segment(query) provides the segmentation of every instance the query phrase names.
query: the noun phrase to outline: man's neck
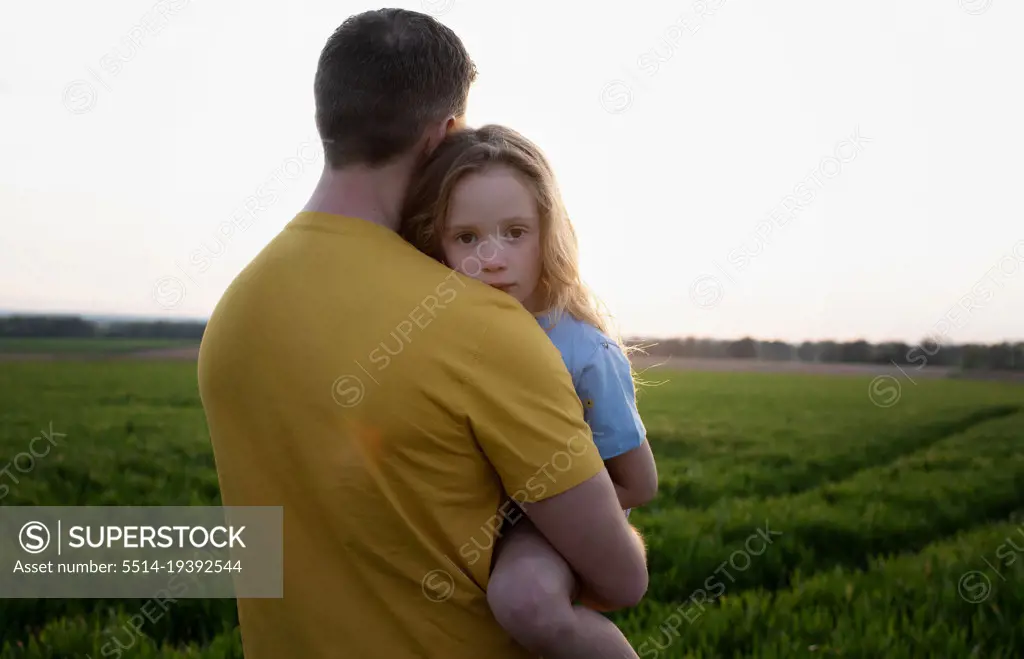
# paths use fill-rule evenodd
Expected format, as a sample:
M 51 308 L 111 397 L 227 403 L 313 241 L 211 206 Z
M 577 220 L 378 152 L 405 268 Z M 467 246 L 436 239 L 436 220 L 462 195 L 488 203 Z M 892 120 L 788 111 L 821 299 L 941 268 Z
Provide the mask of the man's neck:
M 333 170 L 326 166 L 316 187 L 303 210 L 357 218 L 372 222 L 394 231 L 399 230 L 401 207 L 405 196 L 409 178 L 408 166 L 402 162 L 377 169 L 355 167 L 342 170 Z

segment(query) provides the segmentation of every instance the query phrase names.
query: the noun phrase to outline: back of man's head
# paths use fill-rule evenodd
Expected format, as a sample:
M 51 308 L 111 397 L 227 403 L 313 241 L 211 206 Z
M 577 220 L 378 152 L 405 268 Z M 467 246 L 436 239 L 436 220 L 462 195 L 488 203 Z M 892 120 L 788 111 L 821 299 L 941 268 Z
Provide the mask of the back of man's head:
M 469 90 L 476 77 L 476 68 L 460 39 L 454 32 L 428 15 L 407 10 L 388 8 L 361 13 L 348 18 L 329 38 L 320 56 L 314 84 L 317 126 L 323 141 L 326 161 L 333 168 L 356 164 L 378 167 L 409 151 L 428 127 L 451 116 L 460 117 L 465 113 Z

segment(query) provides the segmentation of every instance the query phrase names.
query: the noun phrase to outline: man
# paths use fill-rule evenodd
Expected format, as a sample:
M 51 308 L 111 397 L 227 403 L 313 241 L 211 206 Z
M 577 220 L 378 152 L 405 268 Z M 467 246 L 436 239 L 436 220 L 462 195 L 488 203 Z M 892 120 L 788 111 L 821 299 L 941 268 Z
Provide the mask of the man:
M 532 656 L 509 639 L 487 609 L 486 588 L 504 491 L 520 501 L 530 518 L 509 521 L 535 524 L 578 573 L 582 598 L 601 610 L 635 605 L 647 588 L 644 553 L 623 516 L 560 355 L 532 317 L 510 296 L 460 275 L 414 249 L 397 235 L 399 212 L 411 175 L 449 131 L 461 127 L 476 68 L 456 35 L 427 15 L 387 8 L 350 17 L 331 36 L 321 54 L 314 84 L 317 123 L 327 157 L 324 172 L 308 204 L 229 286 L 206 327 L 198 367 L 199 385 L 213 444 L 224 505 L 284 507 L 284 598 L 237 601 L 246 659 L 349 657 L 518 658 Z M 597 639 L 586 637 L 591 610 L 578 609 L 578 619 L 551 629 L 561 640 L 545 657 L 585 657 Z

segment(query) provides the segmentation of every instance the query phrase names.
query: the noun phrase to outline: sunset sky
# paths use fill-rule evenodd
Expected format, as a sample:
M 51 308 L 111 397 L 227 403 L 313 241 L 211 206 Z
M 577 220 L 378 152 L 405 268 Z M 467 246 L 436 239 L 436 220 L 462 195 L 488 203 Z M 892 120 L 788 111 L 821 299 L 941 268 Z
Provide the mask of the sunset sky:
M 753 0 L 624 3 L 487 2 L 483 0 L 427 0 L 396 5 L 435 14 L 462 37 L 481 73 L 470 99 L 469 123 L 503 123 L 520 131 L 544 148 L 555 168 L 580 239 L 583 273 L 629 334 L 914 342 L 941 329 L 948 341 L 1024 340 L 1024 119 L 1020 66 L 1024 59 L 1024 5 L 1003 0 L 943 0 L 757 3 Z M 0 14 L 0 309 L 205 318 L 235 274 L 297 213 L 315 184 L 323 162 L 313 120 L 312 78 L 323 41 L 348 15 L 381 5 L 333 0 L 297 0 L 291 3 L 111 0 L 98 5 L 60 0 L 52 3 L 7 3 Z

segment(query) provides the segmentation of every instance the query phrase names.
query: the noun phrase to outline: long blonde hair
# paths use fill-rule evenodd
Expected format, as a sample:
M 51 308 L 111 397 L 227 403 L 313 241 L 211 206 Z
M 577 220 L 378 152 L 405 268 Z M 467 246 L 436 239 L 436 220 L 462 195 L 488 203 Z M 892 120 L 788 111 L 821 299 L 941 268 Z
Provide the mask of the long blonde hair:
M 540 218 L 542 268 L 538 284 L 543 305 L 555 322 L 565 313 L 600 330 L 626 351 L 618 332 L 613 332 L 601 302 L 582 281 L 579 269 L 577 236 L 564 204 L 557 182 L 549 162 L 539 147 L 519 133 L 509 128 L 492 124 L 474 129 L 461 129 L 450 134 L 434 152 L 413 181 L 402 213 L 401 236 L 420 250 L 439 261 L 444 261 L 441 242 L 452 193 L 457 183 L 467 174 L 480 172 L 497 164 L 512 167 L 528 179 L 535 196 Z

